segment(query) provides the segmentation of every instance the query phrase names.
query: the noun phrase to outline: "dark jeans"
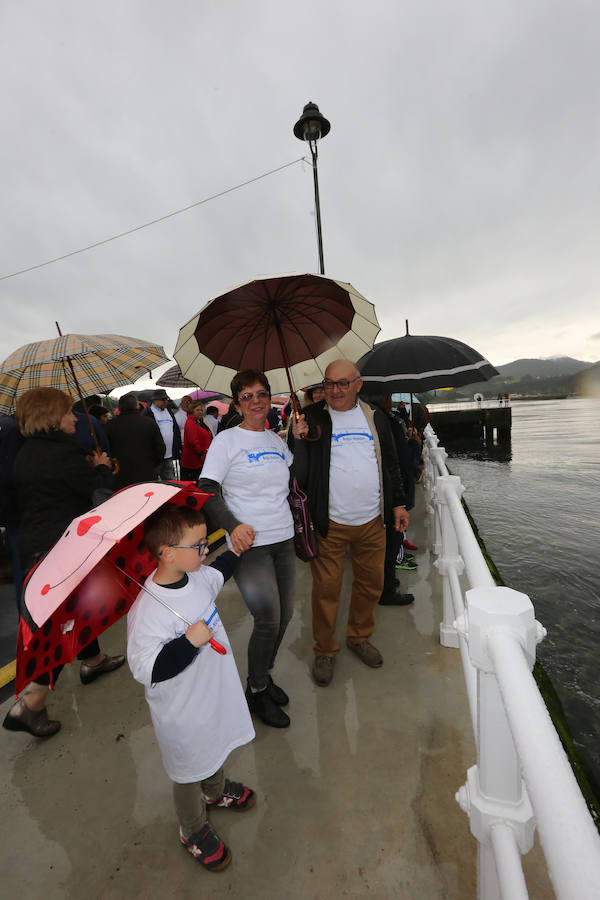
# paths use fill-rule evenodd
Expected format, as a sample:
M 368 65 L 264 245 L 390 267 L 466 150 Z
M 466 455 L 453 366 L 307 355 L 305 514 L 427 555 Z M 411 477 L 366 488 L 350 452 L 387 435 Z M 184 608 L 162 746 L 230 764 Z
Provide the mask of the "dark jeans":
M 248 673 L 251 687 L 262 691 L 267 685 L 267 677 L 274 664 L 277 652 L 293 611 L 296 559 L 293 539 L 283 541 L 253 548 L 243 554 L 234 577 L 243 598 L 254 618 L 254 626 L 248 647 Z
M 393 595 L 396 589 L 395 580 L 396 576 L 395 571 L 395 564 L 404 536 L 404 532 L 395 531 L 393 524 L 388 523 L 386 527 L 386 546 L 384 568 L 384 585 L 382 593 L 382 597 L 386 596 L 389 597 Z

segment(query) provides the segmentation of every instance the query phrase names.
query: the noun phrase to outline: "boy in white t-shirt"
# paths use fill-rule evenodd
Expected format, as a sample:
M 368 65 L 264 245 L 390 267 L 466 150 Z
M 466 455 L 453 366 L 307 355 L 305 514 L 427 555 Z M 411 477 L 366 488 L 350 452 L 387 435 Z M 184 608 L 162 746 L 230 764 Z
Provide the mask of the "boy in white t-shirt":
M 229 550 L 209 566 L 204 565 L 208 551 L 206 522 L 203 513 L 190 507 L 167 504 L 146 521 L 145 542 L 157 559 L 157 569 L 145 580 L 149 592 L 142 590 L 127 614 L 128 660 L 134 678 L 143 684 L 165 769 L 173 784 L 173 792 L 182 845 L 209 871 L 221 871 L 231 862 L 231 852 L 207 820 L 207 808 L 248 809 L 255 805 L 256 795 L 250 788 L 225 778 L 222 766 L 232 750 L 254 739 L 254 731 L 229 641 L 213 600 L 237 564 L 237 554 Z M 156 598 L 172 608 L 166 609 Z

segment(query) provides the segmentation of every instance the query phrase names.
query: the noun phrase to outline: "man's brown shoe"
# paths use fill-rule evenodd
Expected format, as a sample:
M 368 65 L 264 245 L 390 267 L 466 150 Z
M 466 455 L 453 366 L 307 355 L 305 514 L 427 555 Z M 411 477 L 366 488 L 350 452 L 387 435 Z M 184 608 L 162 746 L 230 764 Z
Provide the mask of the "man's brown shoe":
M 363 663 L 370 667 L 375 668 L 381 667 L 383 664 L 383 659 L 379 651 L 368 641 L 364 641 L 360 643 L 353 643 L 347 642 L 347 647 L 359 657 Z
M 318 686 L 328 686 L 331 682 L 333 676 L 335 661 L 335 657 L 331 657 L 322 655 L 317 655 L 314 660 L 312 670 L 313 679 Z

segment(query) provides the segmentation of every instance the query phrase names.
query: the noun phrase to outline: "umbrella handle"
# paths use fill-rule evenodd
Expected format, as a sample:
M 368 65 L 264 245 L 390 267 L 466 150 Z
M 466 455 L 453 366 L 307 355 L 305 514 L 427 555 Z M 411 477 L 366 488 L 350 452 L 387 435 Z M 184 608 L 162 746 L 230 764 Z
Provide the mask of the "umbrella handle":
M 174 615 L 182 621 L 189 627 L 193 624 L 159 597 L 122 568 L 113 561 L 115 568 L 127 577 L 131 579 L 135 584 L 147 593 L 154 599 Z M 212 649 L 216 652 L 222 655 L 228 654 L 226 648 L 213 638 L 210 638 L 208 642 Z

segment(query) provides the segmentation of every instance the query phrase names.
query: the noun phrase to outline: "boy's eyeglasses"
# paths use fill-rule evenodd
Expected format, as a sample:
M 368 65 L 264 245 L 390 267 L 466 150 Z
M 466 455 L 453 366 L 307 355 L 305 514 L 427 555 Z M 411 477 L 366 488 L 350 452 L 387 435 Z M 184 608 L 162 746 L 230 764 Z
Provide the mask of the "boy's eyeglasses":
M 248 392 L 238 396 L 240 401 L 248 402 L 256 398 L 258 400 L 264 400 L 269 398 L 269 393 L 265 390 L 261 390 L 255 393 Z
M 358 376 L 353 379 L 349 380 L 345 379 L 341 379 L 336 381 L 325 379 L 322 383 L 323 390 L 328 391 L 332 391 L 335 387 L 343 391 L 348 390 L 350 384 L 361 378 Z
M 198 551 L 198 555 L 202 555 L 204 551 L 209 545 L 209 541 L 205 540 L 196 545 L 169 545 L 170 547 L 180 549 L 195 549 Z

